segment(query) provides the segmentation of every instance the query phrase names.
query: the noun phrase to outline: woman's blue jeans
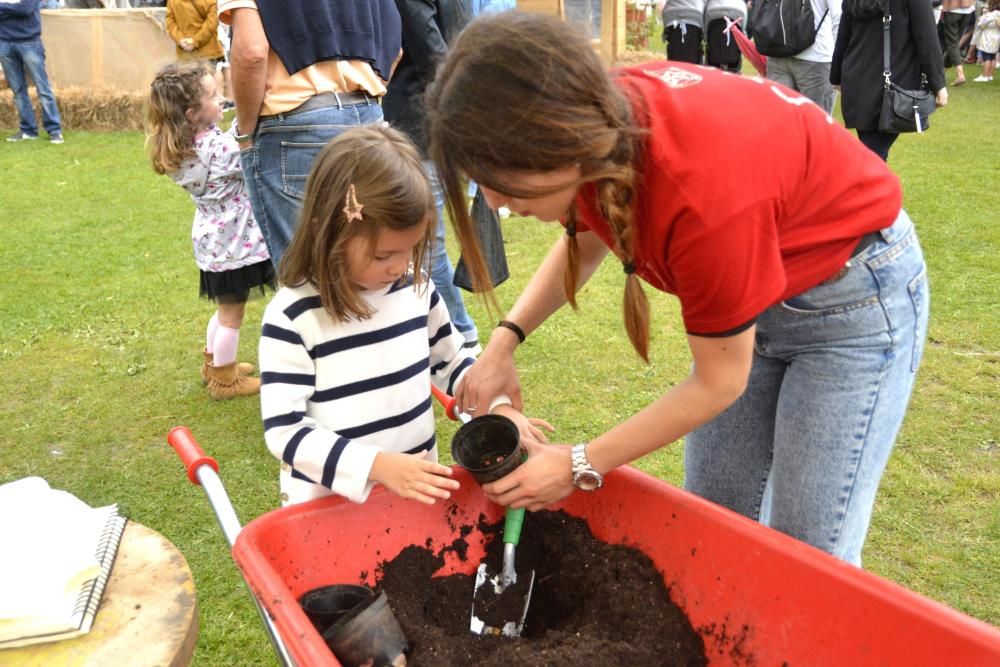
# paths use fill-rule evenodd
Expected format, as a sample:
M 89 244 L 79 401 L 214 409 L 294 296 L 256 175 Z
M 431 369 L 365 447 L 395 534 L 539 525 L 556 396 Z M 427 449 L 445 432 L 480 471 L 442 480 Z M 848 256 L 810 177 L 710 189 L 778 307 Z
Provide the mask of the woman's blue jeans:
M 846 275 L 828 281 L 765 311 L 758 319 L 754 357 L 748 385 L 742 397 L 715 419 L 688 435 L 685 446 L 686 489 L 859 566 L 878 486 L 903 420 L 921 358 L 927 331 L 929 297 L 925 263 L 913 224 L 902 210 L 894 224 L 881 232 L 882 237 L 850 261 Z
M 306 182 L 316 156 L 327 143 L 348 128 L 383 121 L 382 109 L 373 98 L 370 102 L 352 105 L 339 105 L 335 103 L 301 112 L 294 111 L 261 119 L 255 129 L 252 147 L 241 150 L 241 163 L 248 192 L 256 219 L 262 230 L 273 264 L 279 268 L 281 258 L 294 233 L 303 201 Z
M 56 101 L 45 68 L 45 51 L 41 39 L 21 42 L 12 42 L 0 41 L 0 63 L 12 92 L 20 121 L 20 130 L 26 134 L 38 136 L 38 126 L 34 110 L 28 93 L 26 73 L 34 83 L 42 109 L 43 124 L 49 136 L 61 134 L 61 120 Z

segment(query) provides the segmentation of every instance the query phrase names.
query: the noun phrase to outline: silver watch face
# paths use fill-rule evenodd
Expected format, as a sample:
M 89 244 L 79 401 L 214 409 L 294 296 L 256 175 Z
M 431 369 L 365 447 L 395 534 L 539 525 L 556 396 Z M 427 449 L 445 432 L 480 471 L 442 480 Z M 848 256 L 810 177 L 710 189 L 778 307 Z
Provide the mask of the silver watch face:
M 603 483 L 603 477 L 597 472 L 593 470 L 583 470 L 574 474 L 573 482 L 575 486 L 585 491 L 592 491 L 601 487 Z

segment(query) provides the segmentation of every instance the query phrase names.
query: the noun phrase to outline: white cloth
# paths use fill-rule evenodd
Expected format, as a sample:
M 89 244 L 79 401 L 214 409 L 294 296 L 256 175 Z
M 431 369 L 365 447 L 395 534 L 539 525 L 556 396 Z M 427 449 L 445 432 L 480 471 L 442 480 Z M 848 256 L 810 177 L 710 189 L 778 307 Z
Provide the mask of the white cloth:
M 464 347 L 465 339 L 451 324 L 445 303 L 429 281 L 418 290 L 402 282 L 388 289 L 361 293 L 375 313 L 365 320 L 336 321 L 322 306 L 317 291 L 309 285 L 281 288 L 265 310 L 259 350 L 261 377 L 261 406 L 266 444 L 270 452 L 282 461 L 280 477 L 283 504 L 297 503 L 335 493 L 363 503 L 373 487 L 368 475 L 378 452 L 409 452 L 437 462 L 431 383 L 450 394 L 474 359 L 472 351 Z
M 808 48 L 793 57 L 808 61 L 828 63 L 831 62 L 842 12 L 842 0 L 810 0 L 812 5 L 814 20 L 818 22 L 819 28 L 814 43 Z M 823 16 L 828 11 L 827 16 Z
M 192 230 L 192 238 L 195 260 L 200 269 L 207 272 L 219 272 L 236 269 L 270 259 L 262 233 L 255 220 L 244 182 L 240 162 L 239 147 L 233 135 L 213 126 L 209 131 L 196 137 L 194 144 L 196 155 L 182 164 L 179 170 L 170 176 L 188 192 L 196 206 Z

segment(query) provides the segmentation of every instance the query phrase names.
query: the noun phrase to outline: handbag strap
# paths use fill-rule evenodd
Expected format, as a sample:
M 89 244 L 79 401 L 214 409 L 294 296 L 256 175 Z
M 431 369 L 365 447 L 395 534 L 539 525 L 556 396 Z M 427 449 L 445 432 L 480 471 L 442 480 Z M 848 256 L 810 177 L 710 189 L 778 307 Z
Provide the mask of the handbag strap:
M 891 82 L 891 74 L 890 57 L 891 47 L 890 32 L 891 16 L 888 11 L 888 4 L 883 15 L 883 67 L 884 87 L 888 89 Z

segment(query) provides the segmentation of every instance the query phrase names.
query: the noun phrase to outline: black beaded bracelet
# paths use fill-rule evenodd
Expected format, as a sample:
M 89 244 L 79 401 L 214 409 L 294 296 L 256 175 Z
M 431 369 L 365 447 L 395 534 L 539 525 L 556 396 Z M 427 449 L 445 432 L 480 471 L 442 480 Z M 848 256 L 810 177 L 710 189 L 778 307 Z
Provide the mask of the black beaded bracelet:
M 526 335 L 519 325 L 507 320 L 500 320 L 497 326 L 512 330 L 518 338 L 520 343 L 524 343 L 526 339 Z

